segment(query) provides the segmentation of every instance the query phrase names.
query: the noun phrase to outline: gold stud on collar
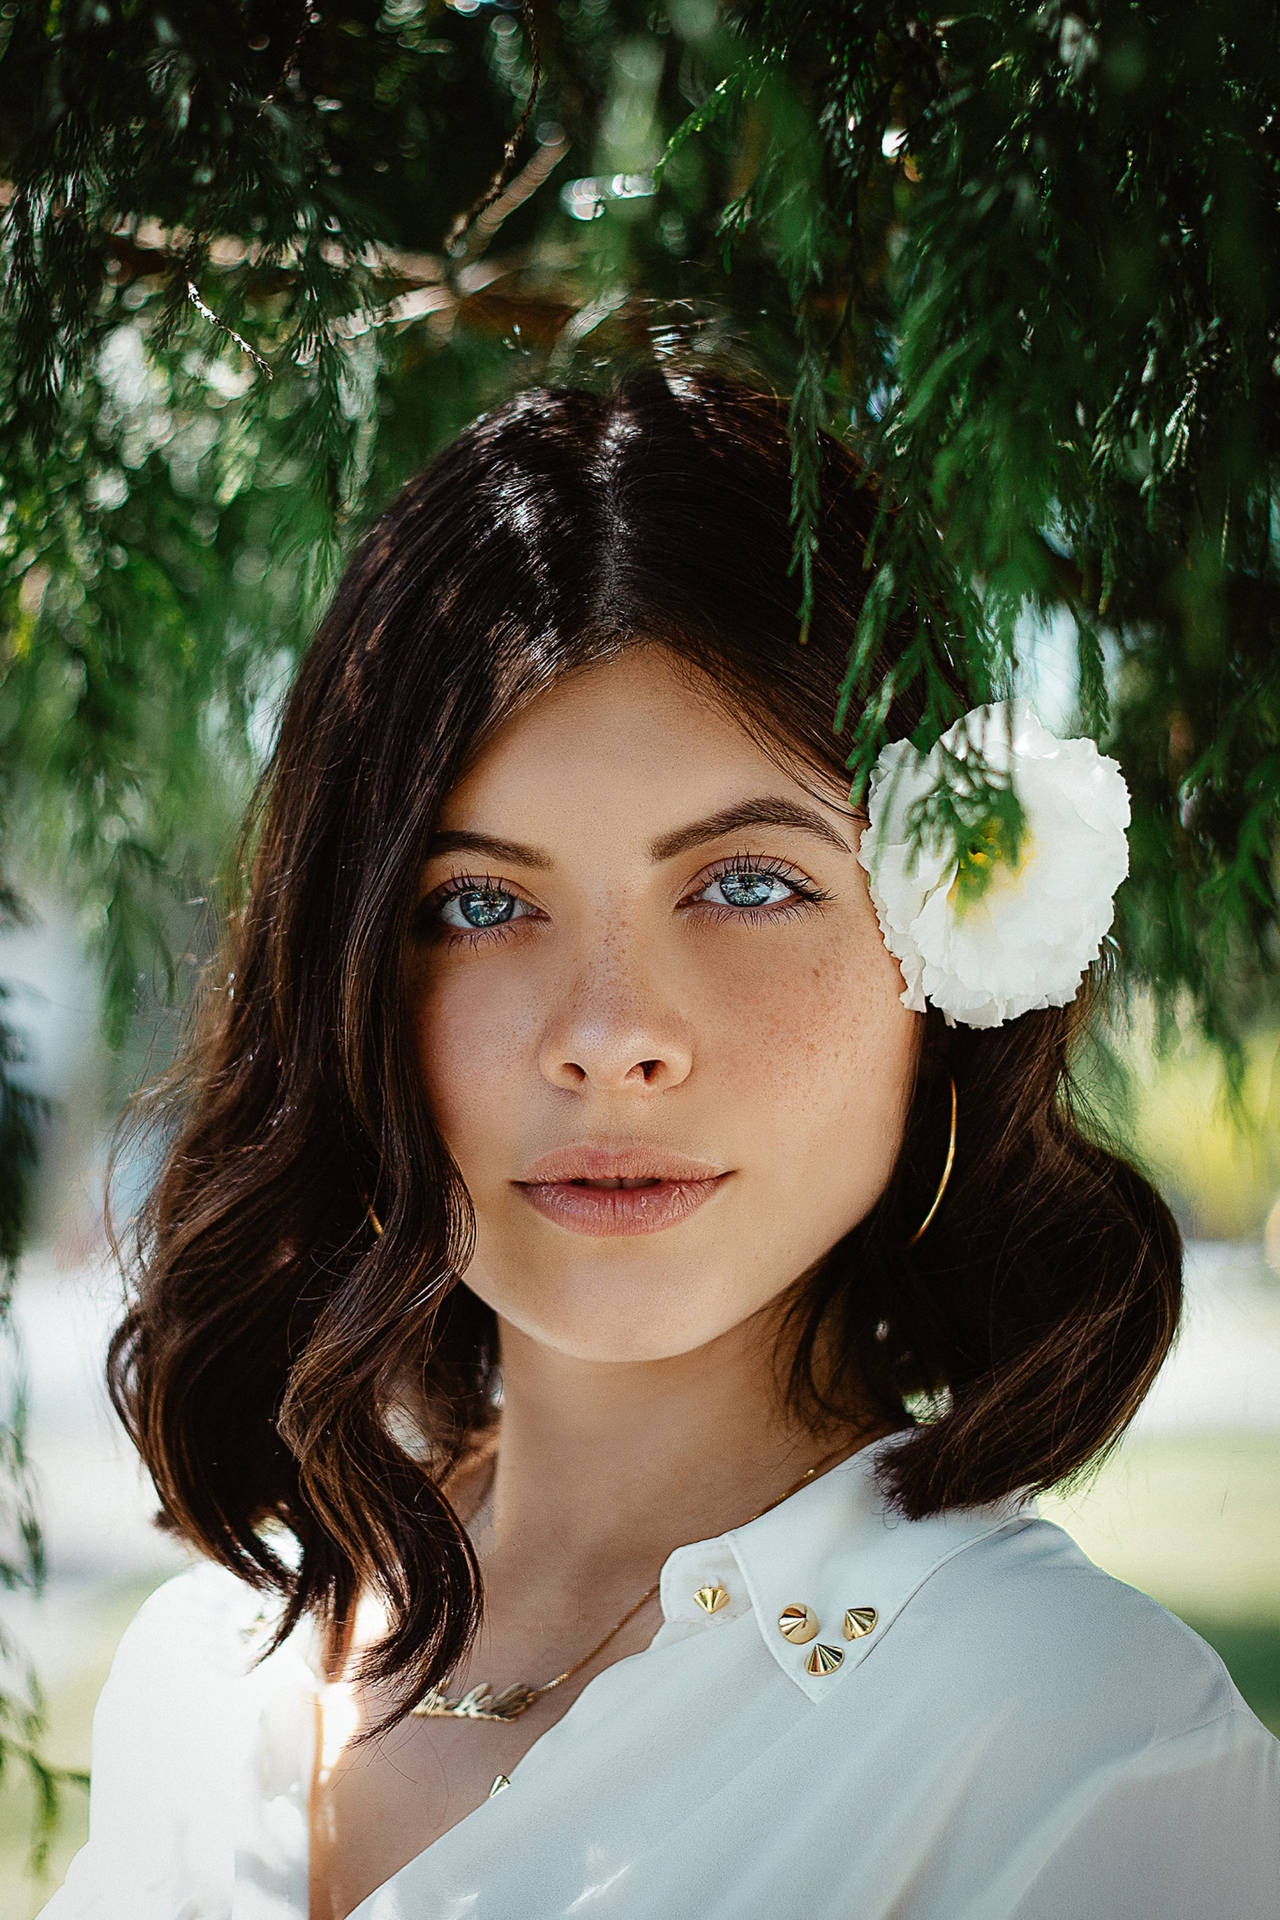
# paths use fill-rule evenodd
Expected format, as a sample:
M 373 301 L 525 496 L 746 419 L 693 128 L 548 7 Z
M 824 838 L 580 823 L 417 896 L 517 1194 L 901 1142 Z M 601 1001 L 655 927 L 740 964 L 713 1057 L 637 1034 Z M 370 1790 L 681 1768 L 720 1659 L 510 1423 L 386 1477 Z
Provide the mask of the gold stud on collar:
M 876 1609 L 870 1606 L 849 1608 L 845 1613 L 843 1629 L 844 1637 L 849 1640 L 855 1640 L 868 1634 L 874 1629 L 878 1617 Z
M 815 1638 L 819 1630 L 819 1622 L 813 1609 L 804 1603 L 793 1603 L 784 1608 L 778 1618 L 779 1630 L 786 1639 L 794 1644 L 803 1644 Z
M 835 1671 L 840 1665 L 844 1656 L 841 1649 L 819 1642 L 812 1649 L 805 1663 L 805 1671 L 812 1675 L 824 1675 Z
M 709 1614 L 714 1614 L 729 1604 L 729 1596 L 724 1587 L 717 1585 L 706 1585 L 697 1590 L 694 1596 L 695 1602 Z

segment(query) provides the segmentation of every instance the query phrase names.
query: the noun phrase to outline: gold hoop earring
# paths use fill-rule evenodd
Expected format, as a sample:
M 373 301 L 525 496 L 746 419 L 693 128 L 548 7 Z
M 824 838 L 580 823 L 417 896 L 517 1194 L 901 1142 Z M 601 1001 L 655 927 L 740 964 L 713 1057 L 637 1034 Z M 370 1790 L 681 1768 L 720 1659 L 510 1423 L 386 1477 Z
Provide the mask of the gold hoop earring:
M 947 1185 L 954 1161 L 956 1142 L 957 1116 L 957 1094 L 954 1076 L 949 1076 L 951 1096 L 950 1138 L 946 1160 L 940 1182 L 932 1203 L 923 1221 L 906 1244 L 911 1247 L 918 1242 L 936 1213 Z
M 366 1208 L 368 1215 L 377 1235 L 381 1236 L 384 1230 L 382 1225 L 373 1209 L 372 1205 L 366 1200 Z

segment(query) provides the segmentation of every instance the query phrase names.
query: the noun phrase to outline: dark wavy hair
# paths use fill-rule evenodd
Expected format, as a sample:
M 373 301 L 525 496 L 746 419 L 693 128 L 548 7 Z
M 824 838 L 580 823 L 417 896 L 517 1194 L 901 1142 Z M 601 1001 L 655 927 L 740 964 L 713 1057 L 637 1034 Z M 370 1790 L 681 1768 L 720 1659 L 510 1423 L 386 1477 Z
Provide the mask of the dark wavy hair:
M 309 1614 L 323 1626 L 325 1660 L 340 1660 L 357 1598 L 367 1585 L 387 1604 L 390 1629 L 361 1666 L 399 1702 L 370 1739 L 441 1683 L 471 1648 L 484 1590 L 472 1547 L 441 1483 L 499 1415 L 495 1315 L 460 1280 L 475 1242 L 471 1200 L 428 1110 L 408 1026 L 404 966 L 423 853 L 446 796 L 498 727 L 567 672 L 657 641 L 682 671 L 698 672 L 760 744 L 847 786 L 846 758 L 832 721 L 869 575 L 864 565 L 875 483 L 835 437 L 822 436 L 813 613 L 808 644 L 799 645 L 786 400 L 726 369 L 650 365 L 616 372 L 600 388 L 539 386 L 477 418 L 413 480 L 365 534 L 287 696 L 277 742 L 246 818 L 220 955 L 203 976 L 177 1063 L 127 1113 L 163 1126 L 161 1163 L 136 1217 L 128 1312 L 109 1343 L 108 1388 L 161 1501 L 157 1522 L 283 1604 L 270 1652 Z M 815 1430 L 871 1412 L 897 1439 L 878 1468 L 883 1496 L 906 1518 L 1059 1484 L 1108 1452 L 1136 1412 L 1176 1335 L 1181 1305 L 1181 1239 L 1168 1207 L 1102 1131 L 1070 1077 L 1078 1042 L 1106 985 L 1101 960 L 1068 1007 L 1028 1013 L 995 1029 L 952 1028 L 927 1011 L 901 1151 L 887 1188 L 867 1216 L 794 1284 L 778 1382 Z M 951 1076 L 959 1099 L 954 1170 L 928 1232 L 908 1245 L 935 1193 L 949 1139 Z M 914 730 L 922 709 L 900 694 L 887 715 L 892 738 Z M 940 663 L 962 712 L 972 693 L 944 650 Z

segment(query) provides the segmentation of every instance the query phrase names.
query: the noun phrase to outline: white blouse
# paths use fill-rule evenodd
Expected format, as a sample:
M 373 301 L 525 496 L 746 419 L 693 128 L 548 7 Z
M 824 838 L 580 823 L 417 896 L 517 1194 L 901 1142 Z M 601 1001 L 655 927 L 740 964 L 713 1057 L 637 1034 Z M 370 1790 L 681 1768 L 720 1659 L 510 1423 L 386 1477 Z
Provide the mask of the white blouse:
M 1280 1910 L 1280 1744 L 1247 1706 L 1217 1654 L 1175 1615 L 1100 1569 L 1027 1497 L 908 1522 L 886 1510 L 871 1471 L 886 1435 L 746 1525 L 671 1552 L 661 1574 L 662 1624 L 647 1648 L 604 1669 L 524 1755 L 503 1787 L 362 1901 L 353 1920 L 885 1920 L 1275 1920 Z M 124 1634 L 94 1715 L 90 1836 L 41 1920 L 307 1920 L 308 1796 L 314 1766 L 318 1654 L 309 1624 L 253 1672 L 246 1669 L 262 1599 L 224 1570 L 203 1562 L 166 1581 L 144 1604 Z M 812 1608 L 818 1637 L 797 1645 L 778 1628 L 788 1606 Z M 870 1631 L 846 1638 L 845 1611 L 859 1609 Z

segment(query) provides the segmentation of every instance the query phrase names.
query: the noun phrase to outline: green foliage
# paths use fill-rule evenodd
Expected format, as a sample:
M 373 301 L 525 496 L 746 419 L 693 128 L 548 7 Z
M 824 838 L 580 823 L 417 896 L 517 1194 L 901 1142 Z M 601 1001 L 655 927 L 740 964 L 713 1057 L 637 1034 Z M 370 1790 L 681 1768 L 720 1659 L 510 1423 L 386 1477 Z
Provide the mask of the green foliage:
M 3 1070 L 26 1060 L 18 1035 L 0 1017 L 0 1353 L 6 1365 L 0 1389 L 0 1590 L 41 1592 L 45 1576 L 43 1544 L 26 1452 L 27 1392 L 21 1352 L 11 1317 L 17 1261 L 26 1232 L 31 1177 L 37 1153 L 39 1121 L 47 1116 L 48 1104 Z M 40 1871 L 56 1828 L 59 1786 L 80 1776 L 49 1766 L 37 1749 L 43 1729 L 44 1701 L 38 1678 L 15 1640 L 0 1621 L 0 1778 L 7 1764 L 25 1765 L 35 1795 L 30 1860 L 31 1871 Z M 24 905 L 7 887 L 0 887 L 0 925 L 8 927 L 26 920 Z M 0 1004 L 8 991 L 0 982 Z
M 271 731 L 276 699 L 357 528 L 469 417 L 537 378 L 603 378 L 614 355 L 716 347 L 791 392 L 797 645 L 810 618 L 818 428 L 844 435 L 880 477 L 866 597 L 833 725 L 860 796 L 897 688 L 923 693 L 922 750 L 959 715 L 939 664 L 956 659 L 981 701 L 1018 689 L 1047 622 L 1076 635 L 1076 727 L 1119 758 L 1132 792 L 1131 873 L 1117 900 L 1121 977 L 1156 1007 L 1156 1042 L 1194 1023 L 1241 1080 L 1245 1029 L 1275 1002 L 1280 683 L 1276 580 L 1280 163 L 1273 138 L 1280 60 L 1269 10 L 1246 0 L 987 1 L 975 11 L 871 0 L 645 0 L 318 0 L 11 0 L 0 7 L 0 191 L 6 199 L 0 313 L 0 878 L 52 867 L 83 900 L 83 931 L 103 960 L 105 1032 L 121 1046 L 154 967 L 173 996 L 190 904 L 220 899 L 231 829 Z M 1018 848 L 1017 793 L 982 783 L 969 797 L 944 784 L 920 812 L 920 830 L 950 836 L 968 885 Z M 0 1159 L 0 1248 L 22 1243 L 22 1156 Z M 911 608 L 914 643 L 886 670 L 884 633 Z
M 1273 97 L 1276 57 L 1256 10 L 1243 5 L 992 6 L 960 17 L 902 4 L 683 6 L 567 5 L 527 10 L 357 0 L 333 15 L 254 4 L 184 8 L 11 6 L 0 74 L 0 156 L 10 180 L 7 328 L 13 379 L 0 428 L 13 495 L 4 588 L 27 599 L 26 656 L 46 685 L 83 676 L 74 767 L 41 768 L 42 791 L 93 793 L 92 821 L 62 850 L 96 893 L 112 1035 L 121 1035 L 141 952 L 161 947 L 147 894 L 173 869 L 172 850 L 118 825 L 125 749 L 138 704 L 129 675 L 177 695 L 158 737 L 212 696 L 248 712 L 262 653 L 295 653 L 356 523 L 472 409 L 533 378 L 598 364 L 685 298 L 694 316 L 716 311 L 791 393 L 798 643 L 803 645 L 811 602 L 817 427 L 848 434 L 884 481 L 872 583 L 838 713 L 855 794 L 863 788 L 894 688 L 915 681 L 928 699 L 921 745 L 958 715 L 936 667 L 943 648 L 959 658 L 982 699 L 1013 689 L 1034 623 L 1066 614 L 1078 634 L 1078 723 L 1118 754 L 1135 794 L 1134 872 L 1118 903 L 1126 975 L 1168 1004 L 1183 989 L 1216 1042 L 1231 1049 L 1274 954 L 1278 732 L 1274 594 L 1276 160 L 1258 136 Z M 264 517 L 271 584 L 246 643 L 235 582 L 262 552 Z M 909 602 L 917 606 L 917 643 L 887 677 L 883 633 Z M 151 387 L 123 409 L 112 393 L 129 358 Z M 648 158 L 650 192 L 620 196 L 616 172 Z M 163 751 L 133 782 L 143 812 L 164 771 Z M 589 169 L 576 197 L 548 153 Z M 522 169 L 512 128 L 529 121 L 536 149 Z M 466 207 L 482 210 L 459 244 L 442 245 Z M 141 461 L 137 443 L 157 418 L 171 427 Z M 168 631 L 158 676 L 145 651 Z

